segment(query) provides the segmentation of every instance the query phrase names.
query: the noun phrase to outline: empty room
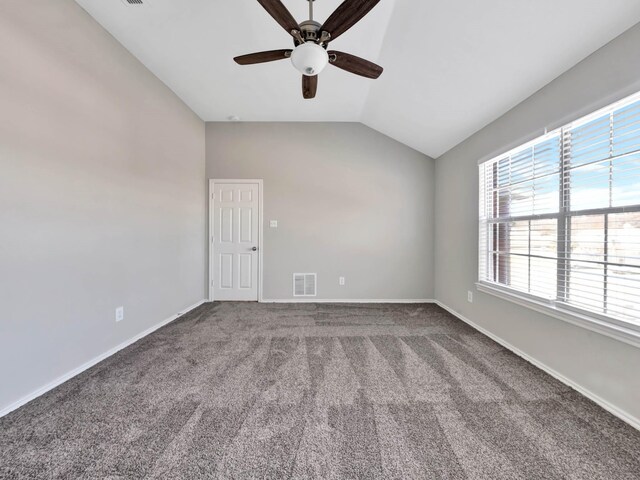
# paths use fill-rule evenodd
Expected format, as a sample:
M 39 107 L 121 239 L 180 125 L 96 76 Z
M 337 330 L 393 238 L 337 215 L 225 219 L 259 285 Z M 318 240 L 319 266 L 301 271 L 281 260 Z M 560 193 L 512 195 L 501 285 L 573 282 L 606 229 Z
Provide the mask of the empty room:
M 640 1 L 627 0 L 0 0 L 0 479 L 640 479 Z

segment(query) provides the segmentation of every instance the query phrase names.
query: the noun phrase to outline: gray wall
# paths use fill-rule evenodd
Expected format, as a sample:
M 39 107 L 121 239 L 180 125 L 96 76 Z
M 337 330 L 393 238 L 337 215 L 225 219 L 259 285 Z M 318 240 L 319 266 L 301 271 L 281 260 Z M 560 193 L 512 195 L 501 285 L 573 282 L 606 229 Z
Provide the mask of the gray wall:
M 318 299 L 428 299 L 433 297 L 433 240 L 434 164 L 433 160 L 360 124 L 346 123 L 207 123 L 207 178 L 258 178 L 264 180 L 264 218 L 265 224 L 264 299 L 292 299 L 292 273 L 318 272 Z M 279 220 L 279 229 L 268 228 L 269 220 Z M 341 287 L 338 283 L 339 276 L 346 276 L 346 285 Z
M 474 305 L 467 303 L 467 290 L 473 290 L 477 279 L 478 221 L 478 160 L 488 159 L 525 141 L 541 135 L 545 127 L 554 128 L 640 90 L 640 63 L 637 58 L 640 41 L 640 26 L 636 26 L 582 62 L 505 115 L 438 159 L 436 163 L 436 298 L 481 326 L 634 417 L 640 420 L 640 349 L 484 294 L 476 293 Z
M 0 306 L 0 409 L 115 346 L 204 298 L 205 259 L 205 203 L 204 124 L 180 100 L 71 0 L 1 0 L 0 5 Z M 125 321 L 115 324 L 114 308 L 125 306 Z

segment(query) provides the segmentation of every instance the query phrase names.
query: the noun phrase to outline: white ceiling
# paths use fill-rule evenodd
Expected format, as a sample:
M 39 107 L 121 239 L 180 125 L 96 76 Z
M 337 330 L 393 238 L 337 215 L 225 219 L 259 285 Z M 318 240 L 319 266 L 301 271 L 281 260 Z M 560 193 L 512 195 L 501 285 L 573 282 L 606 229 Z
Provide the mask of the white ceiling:
M 224 121 L 235 115 L 246 121 L 359 121 L 434 158 L 439 156 L 486 125 L 618 35 L 640 21 L 640 1 L 629 0 L 384 0 L 351 30 L 332 43 L 331 48 L 367 58 L 386 68 L 379 80 L 371 81 L 329 66 L 320 76 L 318 95 L 314 100 L 302 100 L 300 76 L 287 61 L 240 67 L 231 60 L 234 56 L 264 50 L 292 47 L 291 39 L 255 0 L 149 0 L 149 6 L 126 6 L 122 0 L 75 0 L 179 96 L 205 121 Z M 342 0 L 316 0 L 316 20 L 324 21 Z M 282 0 L 299 22 L 307 18 L 307 0 Z

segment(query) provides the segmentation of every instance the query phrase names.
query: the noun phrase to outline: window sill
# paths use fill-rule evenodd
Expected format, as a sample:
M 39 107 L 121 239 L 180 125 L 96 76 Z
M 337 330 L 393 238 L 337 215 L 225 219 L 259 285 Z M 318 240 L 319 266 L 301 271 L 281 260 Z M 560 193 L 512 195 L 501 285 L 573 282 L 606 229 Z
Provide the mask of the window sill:
M 558 307 L 551 301 L 547 302 L 530 297 L 513 290 L 484 282 L 476 283 L 478 291 L 489 294 L 547 315 L 615 339 L 626 343 L 636 347 L 640 347 L 640 328 L 630 324 L 627 326 L 618 324 L 613 321 L 609 321 Z

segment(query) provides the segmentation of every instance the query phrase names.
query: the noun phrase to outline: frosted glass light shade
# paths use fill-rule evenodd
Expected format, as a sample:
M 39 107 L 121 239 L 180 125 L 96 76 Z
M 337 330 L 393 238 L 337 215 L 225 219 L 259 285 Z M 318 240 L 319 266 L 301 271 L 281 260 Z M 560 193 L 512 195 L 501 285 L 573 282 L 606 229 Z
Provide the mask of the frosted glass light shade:
M 325 68 L 329 61 L 329 57 L 325 49 L 318 45 L 312 42 L 307 42 L 296 47 L 291 54 L 291 60 L 294 67 L 304 75 L 309 76 L 313 76 L 317 75 Z

